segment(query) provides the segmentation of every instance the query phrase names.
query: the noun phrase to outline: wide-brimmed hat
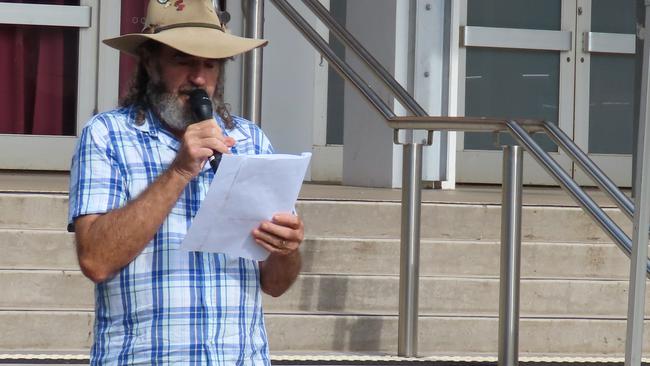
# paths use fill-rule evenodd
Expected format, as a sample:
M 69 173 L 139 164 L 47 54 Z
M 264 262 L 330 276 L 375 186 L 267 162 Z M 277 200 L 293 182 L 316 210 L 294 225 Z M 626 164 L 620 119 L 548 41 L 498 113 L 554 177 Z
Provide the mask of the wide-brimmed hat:
M 269 42 L 261 39 L 252 39 L 235 36 L 227 33 L 216 12 L 212 0 L 149 0 L 144 30 L 140 33 L 133 33 L 102 41 L 107 45 L 132 55 L 136 55 L 136 50 L 140 45 L 148 40 L 154 40 L 190 55 L 206 58 L 218 59 L 231 57 L 261 46 L 265 46 Z

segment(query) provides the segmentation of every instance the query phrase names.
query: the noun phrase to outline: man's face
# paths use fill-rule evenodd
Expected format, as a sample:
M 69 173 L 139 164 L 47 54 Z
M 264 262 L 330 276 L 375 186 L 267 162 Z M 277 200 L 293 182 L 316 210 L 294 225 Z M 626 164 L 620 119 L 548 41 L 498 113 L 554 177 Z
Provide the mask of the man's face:
M 194 122 L 188 103 L 188 93 L 192 90 L 198 88 L 203 89 L 212 97 L 217 86 L 219 75 L 219 60 L 203 58 L 189 55 L 163 45 L 158 51 L 158 54 L 149 60 L 147 68 L 151 79 L 148 92 L 155 107 L 162 118 L 173 129 L 181 131 L 190 123 Z

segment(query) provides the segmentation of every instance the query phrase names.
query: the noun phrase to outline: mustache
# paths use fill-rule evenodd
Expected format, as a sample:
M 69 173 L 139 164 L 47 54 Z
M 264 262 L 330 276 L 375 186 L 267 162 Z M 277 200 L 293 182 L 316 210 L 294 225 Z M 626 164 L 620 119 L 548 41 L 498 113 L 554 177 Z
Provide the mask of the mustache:
M 204 90 L 207 94 L 207 90 L 204 89 L 199 87 L 190 87 L 186 88 L 181 88 L 178 92 L 179 95 L 188 95 L 194 91 L 197 90 Z
M 207 92 L 208 91 L 200 87 L 194 86 L 188 86 L 182 87 L 176 92 L 170 92 L 164 82 L 157 80 L 159 81 L 150 80 L 147 86 L 147 92 L 151 94 L 158 95 L 176 95 L 180 96 L 181 95 L 189 96 L 190 93 L 198 89 L 202 89 Z M 212 98 L 212 96 L 209 97 Z

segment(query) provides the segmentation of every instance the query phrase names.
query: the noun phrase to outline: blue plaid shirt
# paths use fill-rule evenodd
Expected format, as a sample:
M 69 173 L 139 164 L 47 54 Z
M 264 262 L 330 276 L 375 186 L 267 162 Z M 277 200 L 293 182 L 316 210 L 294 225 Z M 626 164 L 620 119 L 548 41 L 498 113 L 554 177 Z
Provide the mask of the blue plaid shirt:
M 196 252 L 180 252 L 178 248 L 199 208 L 214 175 L 207 163 L 200 175 L 189 183 L 154 238 L 135 259 L 112 278 L 96 286 L 94 340 L 91 352 L 91 365 L 153 365 L 165 364 L 200 365 L 269 365 L 268 345 L 263 316 L 258 262 L 219 254 Z M 137 196 L 171 164 L 181 143 L 162 126 L 153 113 L 148 113 L 143 124 L 137 126 L 133 108 L 123 108 L 94 116 L 84 128 L 72 161 L 71 176 L 69 222 L 82 215 L 104 213 L 122 206 Z M 232 149 L 233 154 L 273 153 L 269 141 L 257 126 L 243 119 L 234 117 L 235 128 L 223 132 L 238 141 Z M 223 130 L 223 122 L 217 118 Z

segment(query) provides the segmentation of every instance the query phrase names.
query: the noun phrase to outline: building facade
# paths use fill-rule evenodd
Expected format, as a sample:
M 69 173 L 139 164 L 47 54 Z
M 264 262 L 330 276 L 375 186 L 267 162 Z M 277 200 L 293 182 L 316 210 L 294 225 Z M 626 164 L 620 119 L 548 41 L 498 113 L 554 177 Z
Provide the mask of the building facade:
M 621 186 L 630 186 L 638 104 L 642 29 L 638 24 L 639 6 L 635 0 L 379 0 L 330 0 L 323 3 L 412 94 L 431 115 L 484 116 L 510 118 L 542 118 L 557 124 Z M 92 114 L 113 108 L 127 86 L 134 61 L 103 45 L 100 40 L 122 33 L 141 30 L 146 0 L 50 0 L 46 1 L 0 1 L 0 104 L 0 170 L 66 172 L 77 134 Z M 262 125 L 280 153 L 314 152 L 309 179 L 315 181 L 331 181 L 363 186 L 400 187 L 401 148 L 393 143 L 393 132 L 350 86 L 342 82 L 323 60 L 277 11 L 270 1 L 266 1 L 265 36 L 271 43 L 264 51 Z M 469 133 L 436 133 L 434 146 L 426 148 L 424 178 L 449 188 L 458 183 L 499 183 L 501 161 L 499 145 L 509 143 L 508 135 Z M 241 57 L 227 64 L 226 98 L 235 114 L 241 110 Z M 535 137 L 581 184 L 591 184 L 560 150 L 544 136 Z M 527 184 L 554 184 L 532 159 L 525 162 L 525 178 Z M 231 32 L 243 34 L 243 2 L 227 2 Z M 375 86 L 379 84 L 332 37 L 330 45 Z M 327 40 L 329 33 L 299 1 L 291 1 Z M 380 86 L 377 91 L 400 115 L 406 112 Z

